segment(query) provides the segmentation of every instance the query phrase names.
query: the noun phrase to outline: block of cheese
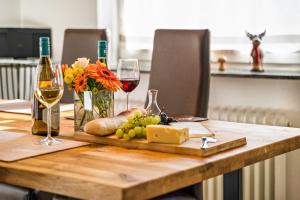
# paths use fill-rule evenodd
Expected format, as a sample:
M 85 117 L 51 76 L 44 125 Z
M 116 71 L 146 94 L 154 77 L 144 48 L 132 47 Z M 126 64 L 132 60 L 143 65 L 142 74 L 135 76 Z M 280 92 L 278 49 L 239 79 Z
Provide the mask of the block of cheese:
M 148 125 L 146 126 L 147 140 L 149 142 L 161 143 L 176 144 L 180 144 L 184 142 L 189 139 L 189 129 L 187 128 L 178 127 L 174 127 L 166 125 Z

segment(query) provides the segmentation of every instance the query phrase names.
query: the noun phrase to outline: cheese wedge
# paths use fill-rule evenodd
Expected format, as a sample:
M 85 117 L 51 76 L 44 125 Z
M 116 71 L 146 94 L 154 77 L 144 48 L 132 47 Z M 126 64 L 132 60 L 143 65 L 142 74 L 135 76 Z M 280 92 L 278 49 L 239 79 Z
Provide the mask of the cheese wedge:
M 175 127 L 164 125 L 147 125 L 146 129 L 147 137 L 147 141 L 150 142 L 161 143 L 176 144 L 180 144 L 184 142 L 189 139 L 189 129 L 187 128 Z

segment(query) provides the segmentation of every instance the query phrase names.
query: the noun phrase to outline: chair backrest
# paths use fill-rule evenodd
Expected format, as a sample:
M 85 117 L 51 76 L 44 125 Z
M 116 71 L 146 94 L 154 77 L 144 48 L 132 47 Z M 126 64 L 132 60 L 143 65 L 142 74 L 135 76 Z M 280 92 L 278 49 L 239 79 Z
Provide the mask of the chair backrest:
M 71 64 L 79 57 L 85 57 L 90 58 L 93 63 L 97 60 L 97 44 L 98 40 L 107 40 L 107 36 L 106 29 L 66 29 L 64 35 L 64 42 L 63 46 L 62 59 L 61 63 L 66 64 Z M 64 95 L 62 99 L 61 98 L 61 102 L 65 103 L 69 103 L 73 102 L 73 92 L 68 91 L 66 84 L 65 86 Z
M 209 56 L 210 48 L 210 34 L 209 30 L 156 30 L 155 35 L 150 77 L 149 89 L 158 89 L 158 95 L 157 99 L 159 107 L 164 109 L 169 115 L 188 115 L 206 117 L 208 108 L 210 73 L 210 60 Z

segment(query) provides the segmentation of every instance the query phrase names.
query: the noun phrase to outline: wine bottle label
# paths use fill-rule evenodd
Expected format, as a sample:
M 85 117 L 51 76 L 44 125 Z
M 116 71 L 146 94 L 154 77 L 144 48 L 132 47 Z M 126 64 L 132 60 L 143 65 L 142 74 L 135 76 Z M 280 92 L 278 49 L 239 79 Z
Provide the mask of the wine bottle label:
M 103 40 L 99 40 L 101 41 L 98 41 L 98 59 L 106 59 L 107 55 L 107 41 Z
M 92 111 L 92 92 L 90 91 L 84 91 L 84 109 L 88 111 Z
M 40 135 L 45 136 L 47 133 L 47 108 L 41 103 L 37 100 L 35 96 L 34 96 L 32 100 L 32 120 L 33 124 L 32 125 L 32 133 L 36 135 Z M 59 103 L 58 103 L 51 108 L 51 131 L 53 135 L 58 135 L 59 131 L 60 123 L 60 110 Z
M 56 129 L 58 129 L 59 128 L 60 120 L 59 104 L 58 103 L 52 107 L 51 110 L 51 128 Z M 44 108 L 42 111 L 42 121 L 47 124 L 47 108 Z

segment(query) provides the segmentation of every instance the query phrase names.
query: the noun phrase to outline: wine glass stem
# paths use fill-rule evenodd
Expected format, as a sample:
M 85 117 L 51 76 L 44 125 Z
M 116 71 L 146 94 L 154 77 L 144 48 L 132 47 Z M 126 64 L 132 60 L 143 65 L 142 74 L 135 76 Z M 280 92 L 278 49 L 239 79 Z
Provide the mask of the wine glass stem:
M 126 96 L 127 102 L 126 100 L 127 104 L 127 112 L 128 110 L 128 106 L 129 100 L 128 102 L 129 97 L 129 93 L 127 91 Z
M 47 139 L 51 139 L 51 107 L 50 107 L 48 108 L 47 109 Z

